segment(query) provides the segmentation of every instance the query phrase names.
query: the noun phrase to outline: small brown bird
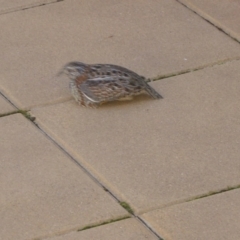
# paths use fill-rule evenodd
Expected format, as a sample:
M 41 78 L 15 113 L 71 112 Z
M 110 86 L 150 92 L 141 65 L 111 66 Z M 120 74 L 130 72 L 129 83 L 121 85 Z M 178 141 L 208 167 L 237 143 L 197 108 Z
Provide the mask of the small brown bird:
M 159 99 L 163 97 L 153 89 L 146 81 L 147 79 L 125 68 L 119 66 L 107 64 L 94 64 L 92 65 L 79 62 L 70 62 L 63 67 L 59 74 L 65 73 L 70 79 L 69 87 L 74 98 L 80 105 L 93 108 L 97 107 L 101 104 L 107 102 L 117 100 L 130 100 L 133 96 L 145 93 L 149 94 L 153 99 Z

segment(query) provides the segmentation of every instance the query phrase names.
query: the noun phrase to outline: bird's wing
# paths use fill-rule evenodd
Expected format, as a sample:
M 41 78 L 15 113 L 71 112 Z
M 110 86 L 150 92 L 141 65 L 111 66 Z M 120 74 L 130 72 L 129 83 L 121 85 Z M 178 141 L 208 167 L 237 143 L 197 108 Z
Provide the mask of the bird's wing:
M 112 77 L 108 77 L 104 76 L 106 77 L 99 77 L 91 79 L 89 79 L 85 81 L 78 86 L 81 91 L 84 95 L 87 98 L 92 101 L 97 103 L 107 101 L 112 101 L 129 95 L 132 90 L 133 86 L 131 84 L 131 79 L 125 78 L 121 78 L 121 80 L 117 78 Z

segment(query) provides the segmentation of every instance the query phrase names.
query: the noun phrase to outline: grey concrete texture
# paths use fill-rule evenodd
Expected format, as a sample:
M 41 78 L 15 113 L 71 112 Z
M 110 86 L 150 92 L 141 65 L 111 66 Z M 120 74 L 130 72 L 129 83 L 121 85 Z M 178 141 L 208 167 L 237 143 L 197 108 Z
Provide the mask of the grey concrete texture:
M 147 223 L 151 227 L 165 240 L 200 240 L 204 239 L 219 240 L 224 240 L 228 239 L 235 240 L 239 240 L 240 232 L 239 224 L 240 220 L 240 208 L 239 204 L 240 194 L 240 190 L 238 189 L 223 193 L 188 202 L 146 213 L 141 216 Z
M 77 60 L 89 63 L 110 63 L 124 66 L 148 77 L 153 77 L 186 70 L 240 56 L 240 47 L 237 43 L 197 15 L 174 0 L 148 0 L 121 1 L 113 0 L 97 1 L 91 0 L 85 1 L 69 0 L 21 11 L 0 15 L 1 38 L 0 45 L 1 53 L 0 57 L 1 69 L 0 90 L 18 107 L 26 109 L 36 106 L 65 101 L 68 97 L 67 83 L 63 79 L 56 78 L 56 74 L 65 63 L 73 60 Z
M 12 12 L 22 10 L 26 10 L 24 9 L 35 7 L 40 5 L 45 4 L 56 2 L 58 1 L 56 0 L 0 0 L 0 15 Z
M 14 111 L 15 110 L 16 110 L 14 106 L 11 104 L 0 94 L 0 115 L 9 113 Z
M 31 111 L 40 127 L 55 139 L 59 144 L 98 178 L 104 184 L 122 200 L 128 202 L 135 212 L 140 213 L 188 199 L 213 191 L 217 191 L 230 186 L 239 185 L 239 170 L 240 166 L 239 157 L 240 130 L 239 126 L 240 112 L 235 109 L 239 109 L 240 97 L 240 60 L 231 62 L 182 75 L 154 82 L 150 84 L 163 95 L 164 100 L 153 100 L 147 97 L 138 98 L 130 102 L 104 104 L 97 110 L 82 108 L 73 101 L 40 108 L 36 108 Z
M 133 219 L 125 219 L 127 220 L 123 220 L 105 225 L 100 226 L 89 229 L 83 231 L 75 232 L 68 233 L 68 234 L 46 239 L 47 240 L 78 240 L 82 239 L 87 240 L 99 239 L 104 240 L 156 240 L 160 239 L 158 238 L 140 223 L 137 220 Z
M 204 0 L 198 1 L 200 0 L 179 0 L 177 1 L 181 2 L 201 16 L 209 21 L 218 27 L 222 29 L 231 36 L 239 41 L 240 41 L 240 13 L 239 15 L 240 9 L 240 1 L 238 0 L 213 0 L 215 1 Z
M 0 149 L 1 157 L 0 180 L 0 187 L 1 191 L 0 198 L 0 238 L 6 240 L 21 239 L 36 239 L 62 233 L 84 227 L 93 224 L 98 224 L 102 222 L 128 216 L 127 212 L 105 191 L 94 182 L 68 157 L 57 147 L 28 120 L 20 114 L 15 114 L 10 116 L 0 118 L 0 130 L 1 142 Z

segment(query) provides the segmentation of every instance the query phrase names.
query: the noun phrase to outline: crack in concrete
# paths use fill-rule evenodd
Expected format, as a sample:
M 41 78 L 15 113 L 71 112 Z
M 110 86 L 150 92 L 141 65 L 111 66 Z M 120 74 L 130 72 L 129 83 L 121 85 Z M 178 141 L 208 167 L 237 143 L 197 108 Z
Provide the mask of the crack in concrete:
M 216 191 L 211 191 L 205 194 L 200 195 L 196 197 L 194 197 L 186 201 L 186 202 L 190 202 L 196 200 L 204 198 L 218 194 L 230 191 L 237 189 L 239 189 L 240 187 L 240 183 L 239 185 L 231 186 L 229 186 L 220 190 Z
M 240 43 L 240 41 L 235 37 L 234 37 L 227 32 L 222 27 L 218 26 L 203 16 L 201 15 L 195 10 L 191 8 L 187 5 L 183 3 L 178 0 L 174 0 L 176 1 L 183 6 L 188 9 L 192 12 L 194 13 L 210 24 L 216 28 L 220 31 L 222 32 L 233 40 L 237 42 L 238 43 Z
M 89 171 L 80 163 L 69 153 L 49 135 L 34 121 L 34 117 L 28 112 L 30 110 L 21 110 L 16 107 L 7 97 L 0 93 L 2 96 L 18 110 L 3 114 L 0 114 L 0 117 L 2 117 L 14 114 L 20 113 L 26 117 L 30 121 L 51 141 L 59 148 L 76 164 L 98 185 L 104 189 L 112 197 L 117 201 L 120 206 L 121 202 L 115 194 L 113 193 L 102 183 Z M 240 60 L 240 57 L 231 58 L 222 60 L 212 63 L 196 67 L 195 68 L 182 70 L 174 73 L 170 73 L 162 75 L 159 75 L 155 77 L 150 79 L 150 81 L 155 81 L 165 79 L 171 77 L 177 76 L 188 73 L 224 64 L 228 62 Z M 240 188 L 240 184 L 222 189 L 218 191 L 213 191 L 208 193 L 182 200 L 173 202 L 169 204 L 165 205 L 161 207 L 156 207 L 152 209 L 148 209 L 145 213 L 150 211 L 167 207 L 179 204 L 196 200 L 218 194 L 225 192 L 234 190 Z M 81 231 L 85 229 L 96 227 L 125 219 L 132 217 L 137 219 L 156 236 L 160 240 L 164 240 L 155 231 L 152 227 L 147 224 L 141 217 L 137 215 L 133 212 L 129 212 L 130 217 L 126 216 L 126 217 L 108 221 L 98 224 L 94 224 L 87 228 L 81 228 L 80 230 L 76 229 L 72 229 L 63 233 L 58 233 L 61 235 L 69 233 L 73 231 Z M 233 40 L 239 43 L 239 40 L 230 35 L 222 28 L 216 25 L 209 20 L 200 15 L 195 11 L 183 3 L 178 0 L 175 0 L 179 3 L 190 10 L 216 28 L 225 34 Z M 59 2 L 64 0 L 57 0 L 53 2 L 40 3 L 36 5 L 30 5 L 25 7 L 21 7 L 14 9 L 4 11 L 0 12 L 0 15 L 18 11 L 20 11 L 42 6 Z M 38 239 L 43 239 L 51 236 L 44 236 L 46 237 L 35 238 Z M 144 212 L 140 213 L 143 214 Z
M 146 82 L 150 82 L 164 79 L 181 75 L 188 73 L 189 73 L 201 70 L 208 68 L 214 67 L 220 65 L 222 65 L 229 62 L 236 61 L 240 60 L 240 57 L 232 57 L 234 58 L 229 58 L 221 60 L 211 63 L 206 64 L 204 65 L 189 69 L 185 69 L 177 72 L 167 73 L 168 74 L 159 75 L 155 77 L 151 78 Z
M 20 11 L 21 11 L 34 8 L 43 6 L 63 1 L 65 0 L 54 0 L 47 2 L 42 2 L 41 4 L 41 2 L 33 4 L 29 4 L 29 5 L 10 8 L 3 10 L 0 11 L 0 15 L 2 15 L 15 12 Z
M 99 186 L 104 190 L 113 198 L 114 198 L 117 203 L 127 211 L 121 204 L 122 202 L 121 200 L 102 183 L 85 167 L 79 162 L 62 146 L 53 139 L 55 138 L 52 137 L 39 126 L 36 122 L 31 120 L 33 117 L 35 121 L 35 117 L 28 113 L 30 117 L 25 117 L 40 130 L 52 143 L 63 151 L 79 168 L 85 173 Z M 132 217 L 138 219 L 144 226 L 145 227 L 160 240 L 163 240 L 156 232 L 147 225 L 145 223 L 142 219 L 133 212 L 128 212 L 128 213 L 130 216 L 131 217 L 127 216 L 125 217 L 128 218 Z M 38 237 L 35 239 L 39 240 L 43 240 L 45 238 L 52 237 L 50 236 L 47 236 L 43 237 Z M 68 230 L 70 231 L 65 231 L 64 235 L 73 231 L 73 229 Z M 111 222 L 107 223 L 104 224 L 110 224 Z

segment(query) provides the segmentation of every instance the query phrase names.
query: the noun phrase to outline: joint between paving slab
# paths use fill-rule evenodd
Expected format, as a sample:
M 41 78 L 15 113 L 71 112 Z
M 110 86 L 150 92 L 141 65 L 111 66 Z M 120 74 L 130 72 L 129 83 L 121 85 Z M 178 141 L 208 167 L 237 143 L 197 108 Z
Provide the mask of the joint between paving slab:
M 90 177 L 93 181 L 99 185 L 107 192 L 118 202 L 120 202 L 120 200 L 105 186 L 92 175 L 91 172 L 90 172 L 81 164 L 65 149 L 59 144 L 48 134 L 38 125 L 34 122 L 36 125 L 46 137 L 50 140 L 59 148 L 76 164 Z
M 29 112 L 25 110 L 16 110 L 14 111 L 9 112 L 1 114 L 0 113 L 0 117 L 10 116 L 11 115 L 20 113 L 21 114 L 26 118 L 32 122 L 37 126 L 38 125 L 34 122 L 36 118 L 32 116 L 31 116 Z
M 0 15 L 2 15 L 15 12 L 26 10 L 34 8 L 43 6 L 51 4 L 61 2 L 65 0 L 56 0 L 52 2 L 40 3 L 32 5 L 24 6 L 16 8 L 9 9 L 1 11 L 0 10 Z
M 130 214 L 135 217 L 136 217 L 133 210 L 127 202 L 121 201 L 120 200 L 117 196 L 113 193 L 102 183 L 89 171 L 81 164 L 69 153 L 59 144 L 49 135 L 39 126 L 34 122 L 33 122 L 48 138 L 62 150 L 65 154 L 69 156 L 71 160 L 81 168 L 87 175 L 105 191 L 109 193 L 119 204 L 120 205 Z
M 108 224 L 115 222 L 116 222 L 130 218 L 130 216 L 127 216 L 119 218 L 106 221 L 103 222 L 98 224 L 91 224 L 77 230 L 78 231 L 82 231 L 96 227 L 102 226 Z
M 136 218 L 143 224 L 153 233 L 154 233 L 155 236 L 158 237 L 159 240 L 165 240 L 150 226 L 147 222 L 143 221 L 145 220 L 139 217 Z
M 134 211 L 133 210 L 127 202 L 121 201 L 123 202 L 119 202 L 119 203 L 124 209 L 130 213 L 130 214 L 135 216 Z
M 162 205 L 153 207 L 154 208 L 150 208 L 145 211 L 142 211 L 138 214 L 144 214 L 152 211 L 161 209 L 170 207 L 176 205 L 189 202 L 196 200 L 198 200 L 202 198 L 208 197 L 230 191 L 238 189 L 240 189 L 240 184 L 233 186 L 229 186 L 225 188 L 215 191 L 210 191 L 207 193 L 201 194 L 191 197 L 183 199 L 181 199 L 177 201 L 173 201 L 167 204 Z
M 37 124 L 33 121 L 33 122 L 40 131 L 50 140 L 64 152 L 65 154 L 69 156 L 71 160 L 81 168 L 93 181 L 101 187 L 113 197 L 130 215 L 130 216 L 125 216 L 115 221 L 118 221 L 126 218 L 130 218 L 131 216 L 136 218 L 150 231 L 157 237 L 160 239 L 158 240 L 163 240 L 160 236 L 147 225 L 144 221 L 140 220 L 140 217 L 136 215 L 131 207 L 128 203 L 124 201 L 120 201 L 116 195 L 112 192 L 102 183 L 89 171 L 81 164 L 69 153 L 59 144 L 49 135 Z M 115 220 L 111 220 L 100 224 L 95 225 L 91 225 L 87 226 L 85 228 L 78 230 L 80 231 L 85 230 L 88 228 L 96 227 L 98 226 L 107 224 L 112 222 Z M 29 115 L 32 117 L 34 116 Z
M 231 35 L 222 28 L 214 24 L 214 23 L 207 19 L 203 16 L 201 15 L 193 9 L 191 8 L 187 5 L 183 3 L 178 0 L 176 0 L 177 2 L 191 11 L 197 15 L 210 24 L 216 28 L 220 31 L 227 35 L 229 37 L 233 40 L 237 42 L 238 43 L 240 43 L 240 41 L 236 38 Z
M 18 113 L 20 112 L 17 110 L 14 111 L 6 112 L 7 113 L 0 114 L 0 117 L 3 117 L 11 115 Z
M 0 95 L 8 102 L 16 108 L 18 109 L 13 102 L 9 99 L 1 92 L 0 91 Z
M 109 220 L 94 224 L 90 224 L 84 227 L 80 228 L 75 228 L 62 231 L 60 231 L 56 233 L 50 234 L 43 236 L 39 236 L 33 239 L 34 240 L 41 240 L 48 239 L 54 237 L 63 236 L 72 232 L 77 232 L 82 231 L 96 227 L 97 227 L 108 224 L 119 221 L 124 220 L 130 218 L 130 216 L 124 216 L 126 217 L 121 217 L 114 219 Z
M 0 94 L 0 95 L 4 97 L 10 104 L 14 106 L 17 110 L 12 111 L 0 114 L 0 117 L 3 117 L 19 113 L 23 115 L 24 117 L 33 122 L 35 123 L 33 124 L 38 125 L 34 122 L 35 120 L 36 118 L 32 116 L 31 115 L 29 112 L 29 110 L 18 109 L 12 102 L 1 93 Z
M 239 185 L 233 186 L 229 186 L 220 190 L 216 191 L 211 191 L 205 194 L 200 195 L 195 197 L 193 197 L 186 201 L 186 202 L 190 202 L 196 200 L 207 197 L 211 197 L 210 196 L 222 193 L 230 191 L 237 189 L 239 189 L 240 187 L 240 183 Z
M 157 76 L 149 79 L 148 80 L 147 82 L 150 82 L 164 79 L 168 78 L 185 74 L 197 71 L 202 70 L 206 68 L 208 68 L 220 65 L 230 62 L 235 61 L 239 61 L 240 59 L 240 57 L 232 57 L 234 58 L 229 58 L 221 60 L 220 60 L 216 62 L 211 63 L 196 67 L 196 68 L 182 70 L 180 71 Z
M 159 239 L 157 240 L 164 240 L 150 225 L 138 216 L 136 216 L 136 219 L 142 224 L 153 234 Z
M 89 171 L 80 163 L 69 153 L 49 135 L 35 122 L 34 123 L 35 117 L 29 114 L 30 116 L 29 120 L 34 119 L 32 121 L 39 130 L 50 140 L 67 155 L 70 159 L 88 175 L 93 181 L 99 185 L 102 189 L 110 194 L 125 210 L 130 214 L 135 217 L 134 212 L 128 203 L 122 201 L 113 193 L 102 183 Z
M 0 93 L 1 96 L 12 105 L 18 110 L 16 110 L 12 111 L 1 114 L 0 113 L 0 117 L 3 117 L 19 113 L 23 115 L 26 118 L 32 122 L 37 126 L 38 125 L 34 122 L 36 118 L 32 116 L 31 115 L 29 112 L 30 110 L 19 109 L 16 105 L 15 107 L 15 104 L 10 101 L 4 94 Z
M 136 215 L 128 203 L 120 201 L 117 196 L 116 196 L 106 187 L 90 172 L 83 166 L 73 157 L 60 145 L 50 136 L 34 122 L 35 119 L 28 111 L 24 110 L 19 110 L 11 113 L 9 114 L 13 114 L 20 113 L 26 117 L 29 120 L 45 135 L 56 145 L 66 153 L 77 165 L 81 167 L 81 168 L 92 179 L 106 191 L 131 215 L 137 219 L 156 236 L 159 240 L 163 240 L 154 230 L 154 229 L 138 216 Z M 171 203 L 163 206 L 152 209 L 149 209 L 145 212 L 148 212 L 156 209 L 163 208 L 186 202 L 188 202 L 217 194 L 240 188 L 240 184 L 235 186 L 229 186 L 226 188 L 216 191 L 214 191 L 187 199 L 174 202 Z M 125 216 L 123 217 L 118 219 L 112 220 L 107 221 L 102 223 L 90 225 L 80 229 L 72 229 L 68 232 L 79 230 L 80 231 L 99 226 L 103 225 L 108 224 L 115 221 L 119 221 L 126 218 L 128 218 L 131 216 Z M 62 232 L 58 234 L 62 234 L 61 235 L 66 233 L 66 231 L 64 233 Z M 40 239 L 44 239 L 42 238 L 37 238 Z

